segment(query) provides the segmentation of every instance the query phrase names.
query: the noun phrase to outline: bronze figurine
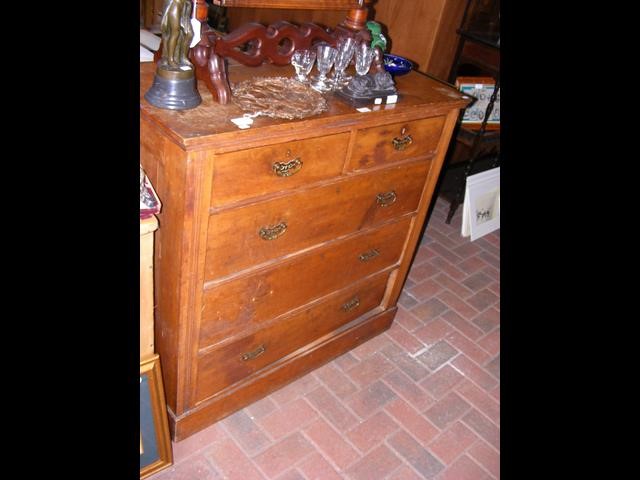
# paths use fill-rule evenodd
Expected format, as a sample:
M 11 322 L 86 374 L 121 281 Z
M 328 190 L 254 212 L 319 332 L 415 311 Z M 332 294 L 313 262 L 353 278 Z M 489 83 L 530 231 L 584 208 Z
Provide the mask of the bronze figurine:
M 194 33 L 191 23 L 191 12 L 194 4 L 189 0 L 166 0 L 165 7 L 161 23 L 161 28 L 163 45 L 162 56 L 159 67 L 167 67 L 170 69 L 178 69 L 182 67 L 194 68 L 188 58 L 188 52 Z
M 194 32 L 191 22 L 191 18 L 194 5 L 192 0 L 166 0 L 161 23 L 162 43 L 162 56 L 158 62 L 153 84 L 144 97 L 148 102 L 157 107 L 161 108 L 178 110 L 194 108 L 200 104 L 202 100 L 196 88 L 195 68 L 188 58 L 190 46 L 194 36 Z

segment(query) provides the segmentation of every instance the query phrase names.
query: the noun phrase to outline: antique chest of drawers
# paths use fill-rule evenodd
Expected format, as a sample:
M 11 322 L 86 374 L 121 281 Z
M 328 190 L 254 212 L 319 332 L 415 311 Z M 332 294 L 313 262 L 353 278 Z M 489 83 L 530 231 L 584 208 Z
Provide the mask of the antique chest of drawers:
M 155 251 L 156 349 L 160 354 L 172 433 L 176 442 L 270 393 L 389 328 L 395 315 L 396 307 L 421 232 L 457 117 L 468 101 L 452 87 L 415 72 L 396 79 L 400 96 L 397 104 L 377 106 L 364 113 L 328 95 L 329 111 L 303 120 L 287 121 L 258 117 L 249 129 L 240 129 L 229 120 L 243 115 L 236 105 L 217 105 L 202 85 L 199 89 L 204 101 L 197 109 L 177 112 L 152 107 L 142 97 L 153 80 L 154 64 L 141 64 L 140 160 L 163 204 Z M 256 68 L 230 66 L 229 76 L 231 83 L 253 76 L 292 75 L 292 68 L 268 66 Z

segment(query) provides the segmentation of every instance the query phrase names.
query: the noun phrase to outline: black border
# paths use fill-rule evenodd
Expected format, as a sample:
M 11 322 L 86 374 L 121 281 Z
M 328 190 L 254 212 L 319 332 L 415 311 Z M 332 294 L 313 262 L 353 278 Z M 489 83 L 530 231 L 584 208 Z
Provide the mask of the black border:
M 139 192 L 139 41 L 139 5 L 134 2 L 78 2 L 63 6 L 44 4 L 25 9 L 16 23 L 23 31 L 11 33 L 12 41 L 22 43 L 16 48 L 6 48 L 6 59 L 14 65 L 3 74 L 12 88 L 4 90 L 5 97 L 4 216 L 4 236 L 11 244 L 3 250 L 14 267 L 5 269 L 5 278 L 11 286 L 6 307 L 10 321 L 4 334 L 8 347 L 13 347 L 5 387 L 12 404 L 4 410 L 7 422 L 17 422 L 8 437 L 17 447 L 30 445 L 28 471 L 52 471 L 64 466 L 86 477 L 139 478 L 139 326 L 139 216 L 136 196 Z

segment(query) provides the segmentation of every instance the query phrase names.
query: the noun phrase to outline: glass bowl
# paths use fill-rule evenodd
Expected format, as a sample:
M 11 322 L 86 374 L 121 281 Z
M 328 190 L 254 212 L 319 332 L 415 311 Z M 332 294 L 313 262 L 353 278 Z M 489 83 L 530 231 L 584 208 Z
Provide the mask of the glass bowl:
M 413 69 L 413 64 L 405 58 L 397 55 L 389 54 L 384 54 L 383 61 L 385 70 L 394 76 L 406 74 Z

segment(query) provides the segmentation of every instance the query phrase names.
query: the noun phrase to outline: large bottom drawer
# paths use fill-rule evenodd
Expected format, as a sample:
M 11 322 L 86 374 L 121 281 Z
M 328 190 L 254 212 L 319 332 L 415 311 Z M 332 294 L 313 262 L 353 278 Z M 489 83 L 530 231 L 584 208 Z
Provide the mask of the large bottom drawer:
M 377 313 L 375 308 L 370 314 L 355 320 L 313 343 L 308 349 L 301 349 L 260 372 L 260 374 L 251 376 L 244 382 L 240 382 L 232 388 L 227 389 L 178 416 L 169 408 L 169 422 L 173 440 L 178 442 L 275 391 L 305 374 L 352 349 L 389 328 L 397 311 L 397 306 Z
M 243 338 L 204 354 L 198 362 L 196 403 L 201 401 L 284 357 L 380 305 L 385 292 L 389 274 L 383 273 L 353 285 L 293 315 Z

